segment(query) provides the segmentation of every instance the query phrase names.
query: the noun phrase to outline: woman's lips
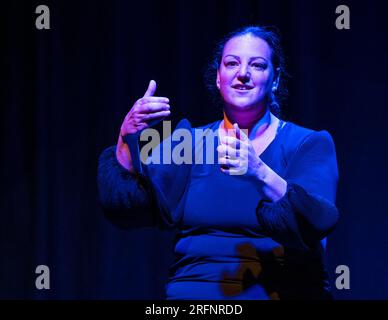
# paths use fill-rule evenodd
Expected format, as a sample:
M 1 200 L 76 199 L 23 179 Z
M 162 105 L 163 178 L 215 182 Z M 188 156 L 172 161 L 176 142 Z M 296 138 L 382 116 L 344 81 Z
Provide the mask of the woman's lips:
M 231 87 L 233 88 L 233 89 L 239 92 L 247 92 L 253 89 L 253 87 L 252 86 L 244 85 L 235 85 Z
M 249 88 L 247 87 L 243 88 L 239 87 L 232 87 L 236 92 L 241 93 L 246 93 L 250 92 L 253 88 Z

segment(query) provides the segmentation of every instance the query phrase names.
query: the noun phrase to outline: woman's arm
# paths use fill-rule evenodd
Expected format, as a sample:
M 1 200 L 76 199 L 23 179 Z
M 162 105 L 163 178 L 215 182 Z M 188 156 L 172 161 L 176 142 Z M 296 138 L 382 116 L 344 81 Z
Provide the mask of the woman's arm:
M 104 211 L 109 218 L 118 218 L 122 220 L 129 217 L 136 218 L 147 218 L 141 222 L 149 222 L 151 215 L 152 207 L 154 203 L 151 184 L 145 175 L 138 171 L 138 166 L 132 162 L 140 156 L 130 152 L 134 152 L 126 142 L 133 141 L 137 147 L 138 132 L 160 121 L 170 114 L 168 102 L 168 98 L 153 96 L 156 90 L 156 83 L 152 79 L 144 96 L 136 101 L 126 116 L 121 126 L 117 144 L 116 146 L 106 149 L 100 156 L 98 170 L 98 186 L 100 202 L 104 209 Z
M 338 171 L 334 144 L 330 135 L 326 131 L 313 132 L 305 138 L 289 163 L 286 173 L 282 178 L 257 156 L 252 145 L 247 137 L 237 128 L 237 136 L 242 135 L 239 139 L 232 137 L 225 137 L 224 145 L 219 147 L 221 170 L 227 174 L 242 175 L 255 179 L 262 187 L 263 192 L 266 197 L 259 202 L 257 209 L 258 221 L 267 235 L 282 244 L 286 246 L 304 249 L 315 245 L 331 231 L 338 219 L 338 211 L 334 204 L 338 177 Z M 238 157 L 233 159 L 229 155 L 239 153 Z
M 338 179 L 338 171 L 334 144 L 330 134 L 325 131 L 311 133 L 302 143 L 290 163 L 283 179 L 264 164 L 263 171 L 260 176 L 263 183 L 263 191 L 267 190 L 268 199 L 261 200 L 257 208 L 257 216 L 260 223 L 271 237 L 285 245 L 305 249 L 315 245 L 333 229 L 337 222 L 339 214 L 335 204 L 336 191 Z
M 116 147 L 115 152 L 117 160 L 123 168 L 124 168 L 132 173 L 134 173 L 134 169 L 133 167 L 131 154 L 130 150 L 128 146 L 123 140 L 121 133 L 120 133 Z
M 273 202 L 280 200 L 286 193 L 287 189 L 287 181 L 285 180 L 275 172 L 267 165 L 260 159 L 258 160 L 254 174 L 257 180 L 262 182 L 262 188 L 264 193 L 267 198 Z
M 116 146 L 112 146 L 104 150 L 100 156 L 98 166 L 98 175 L 97 179 L 100 202 L 106 213 L 110 215 L 125 216 L 131 216 L 150 211 L 152 201 L 150 194 L 150 186 L 145 176 L 131 172 L 121 165 L 116 156 Z
M 113 146 L 105 150 L 100 157 L 98 171 L 98 184 L 100 201 L 105 211 L 111 219 L 113 217 L 124 220 L 130 218 L 133 226 L 133 218 L 147 223 L 152 222 L 157 222 L 158 226 L 170 228 L 175 226 L 182 216 L 182 210 L 183 198 L 190 178 L 191 164 L 165 164 L 161 161 L 152 162 L 141 167 L 144 169 L 142 173 L 136 172 L 131 172 L 121 165 L 116 156 L 117 147 Z M 165 148 L 165 143 L 167 143 L 167 152 L 171 152 L 181 141 L 172 141 L 168 138 L 160 143 L 157 147 L 153 149 L 150 159 L 157 159 L 162 160 Z M 182 120 L 178 124 L 175 130 L 185 129 L 191 132 L 192 130 L 190 123 L 186 120 Z M 140 158 L 140 156 L 133 153 L 134 157 Z

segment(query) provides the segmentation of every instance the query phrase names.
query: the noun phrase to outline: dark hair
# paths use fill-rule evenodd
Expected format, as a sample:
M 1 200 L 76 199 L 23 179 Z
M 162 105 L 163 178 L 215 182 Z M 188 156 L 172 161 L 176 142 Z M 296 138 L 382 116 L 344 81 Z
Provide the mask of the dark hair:
M 285 69 L 285 59 L 283 50 L 281 46 L 279 33 L 276 27 L 247 26 L 234 31 L 225 36 L 222 40 L 218 42 L 214 51 L 213 56 L 205 72 L 205 83 L 207 88 L 210 92 L 212 99 L 218 106 L 222 101 L 219 91 L 216 85 L 216 75 L 221 63 L 223 51 L 226 44 L 232 38 L 249 34 L 262 39 L 267 42 L 272 52 L 271 58 L 275 73 L 275 76 L 280 76 L 279 84 L 274 94 L 271 90 L 270 99 L 270 111 L 279 117 L 281 113 L 281 105 L 287 97 L 288 93 L 286 86 L 286 79 L 288 75 Z

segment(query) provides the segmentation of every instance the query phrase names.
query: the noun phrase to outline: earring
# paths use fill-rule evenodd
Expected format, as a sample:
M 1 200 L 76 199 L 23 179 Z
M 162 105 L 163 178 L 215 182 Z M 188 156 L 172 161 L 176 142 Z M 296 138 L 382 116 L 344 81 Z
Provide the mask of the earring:
M 272 88 L 272 92 L 276 92 L 277 90 L 277 86 L 273 86 Z

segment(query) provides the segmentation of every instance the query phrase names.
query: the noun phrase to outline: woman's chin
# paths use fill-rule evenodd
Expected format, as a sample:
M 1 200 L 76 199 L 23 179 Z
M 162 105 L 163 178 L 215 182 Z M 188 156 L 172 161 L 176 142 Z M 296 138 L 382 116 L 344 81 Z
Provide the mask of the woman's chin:
M 233 110 L 240 111 L 244 111 L 252 109 L 257 108 L 257 103 L 246 102 L 238 101 L 233 101 L 232 103 L 228 103 L 227 106 L 229 108 Z

